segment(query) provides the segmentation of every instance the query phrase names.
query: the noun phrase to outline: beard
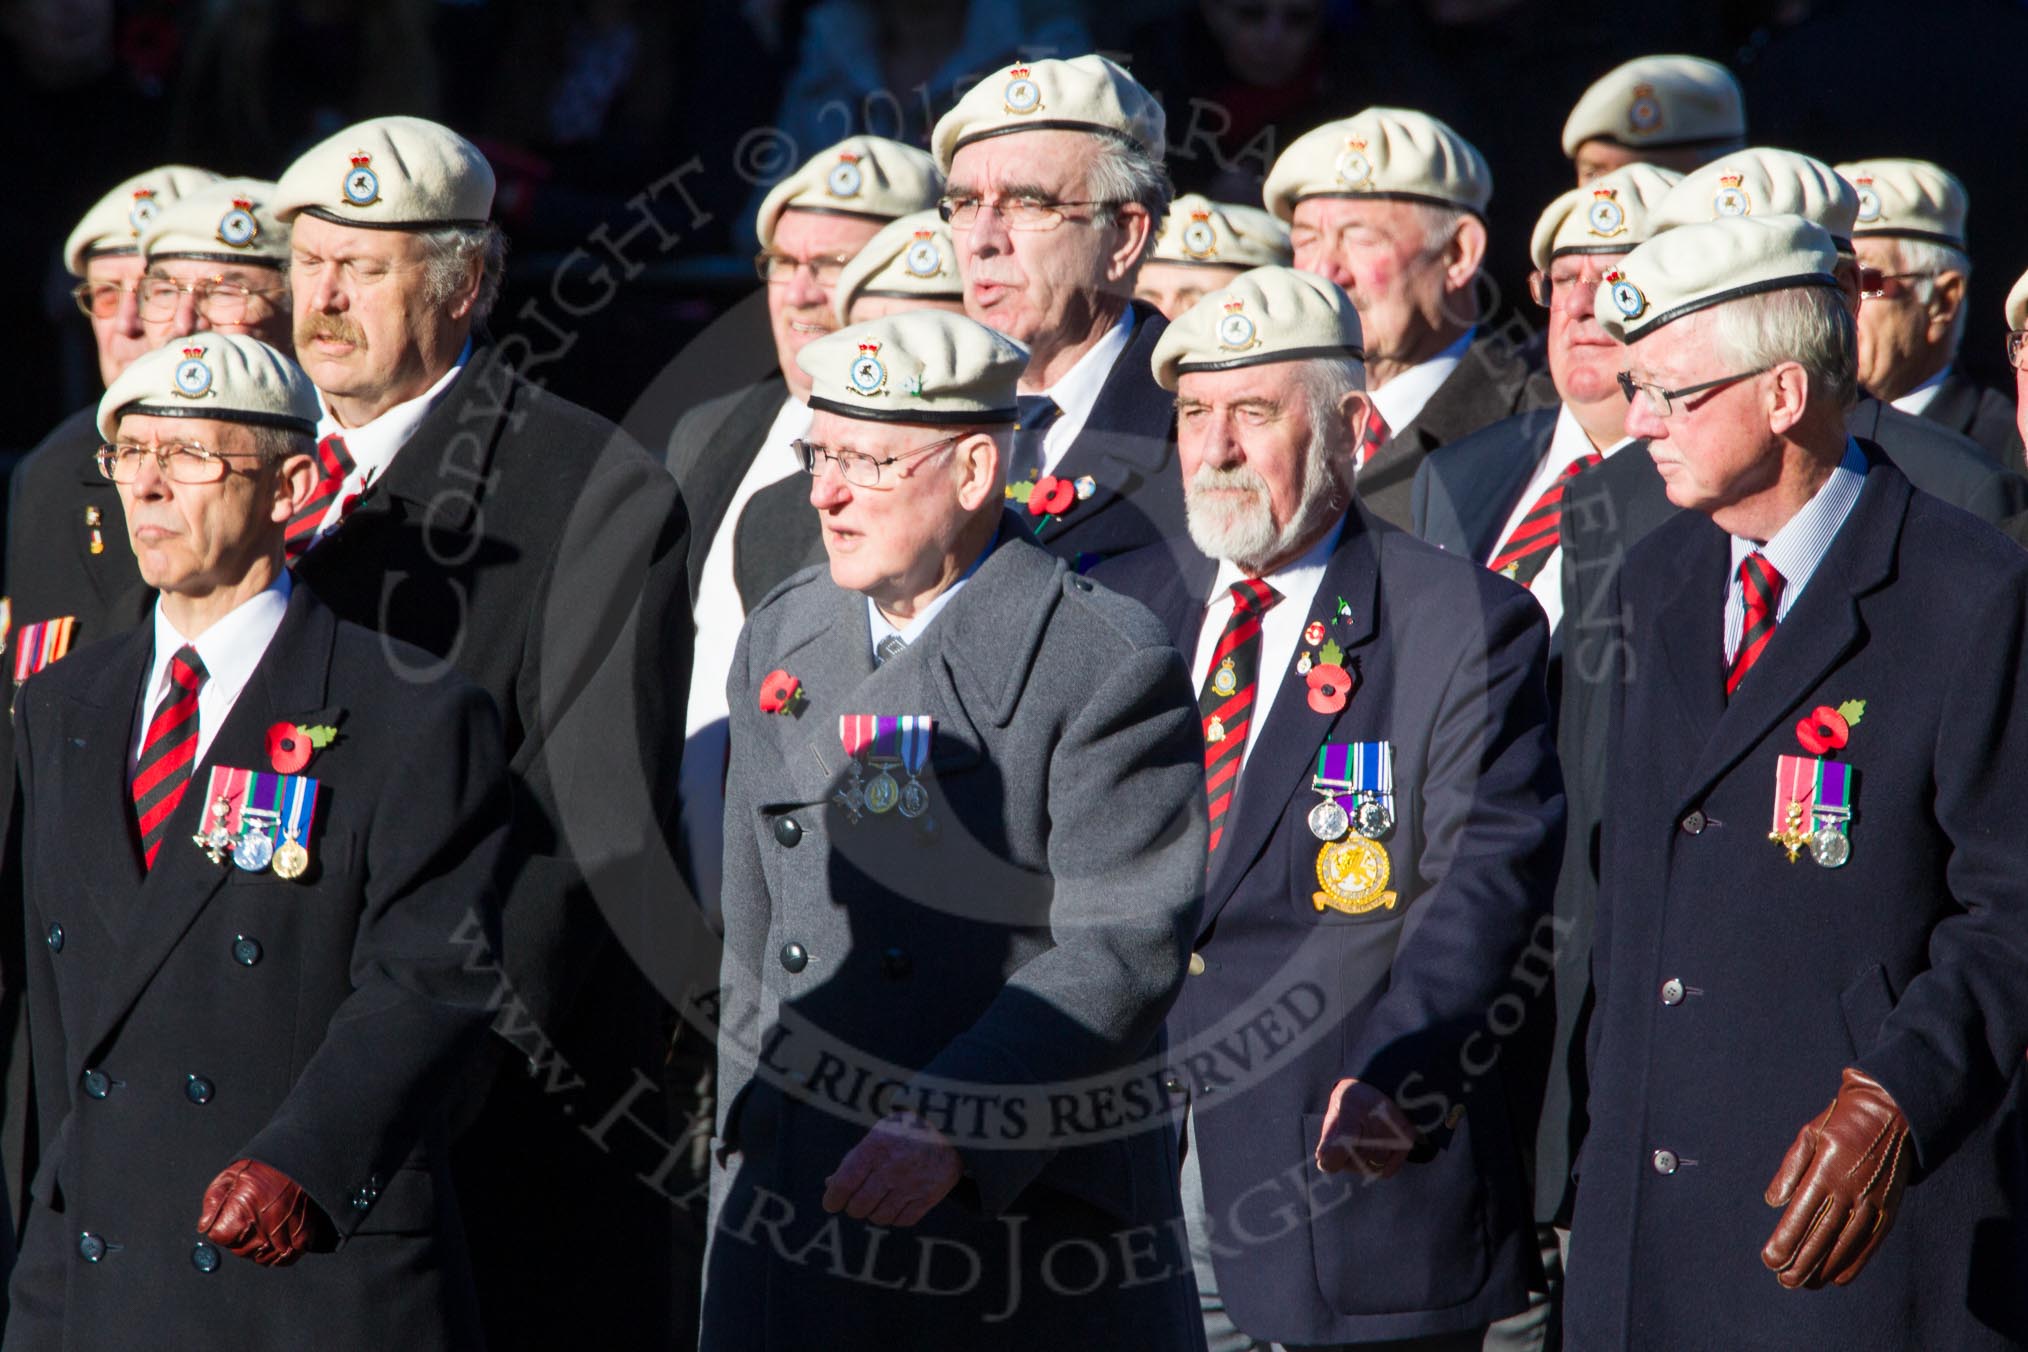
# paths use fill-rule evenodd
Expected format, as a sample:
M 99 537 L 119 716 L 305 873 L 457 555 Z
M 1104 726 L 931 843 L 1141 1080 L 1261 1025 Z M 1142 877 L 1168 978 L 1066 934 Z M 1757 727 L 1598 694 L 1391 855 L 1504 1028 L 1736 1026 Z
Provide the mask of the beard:
M 1252 572 L 1286 556 L 1297 544 L 1342 513 L 1352 500 L 1349 485 L 1336 466 L 1329 438 L 1314 433 L 1305 453 L 1305 474 L 1300 498 L 1288 521 L 1278 527 L 1274 521 L 1269 487 L 1257 472 L 1244 465 L 1223 469 L 1204 464 L 1186 484 L 1186 524 L 1193 543 L 1202 552 L 1214 558 L 1229 560 Z

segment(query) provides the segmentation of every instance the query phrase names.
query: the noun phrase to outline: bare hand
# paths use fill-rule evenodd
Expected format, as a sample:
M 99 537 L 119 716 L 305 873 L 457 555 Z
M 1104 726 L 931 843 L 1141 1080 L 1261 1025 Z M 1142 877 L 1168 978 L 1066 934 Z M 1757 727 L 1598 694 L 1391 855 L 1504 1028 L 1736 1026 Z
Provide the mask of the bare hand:
M 1338 1084 L 1332 1094 L 1316 1150 L 1315 1161 L 1323 1172 L 1334 1173 L 1356 1168 L 1363 1174 L 1382 1179 L 1391 1178 L 1402 1168 L 1420 1136 L 1388 1095 L 1356 1079 L 1348 1078 Z
M 826 1212 L 844 1211 L 848 1216 L 883 1226 L 911 1227 L 954 1188 L 962 1174 L 959 1154 L 943 1135 L 914 1113 L 895 1113 L 875 1126 L 844 1158 L 827 1181 L 822 1203 Z

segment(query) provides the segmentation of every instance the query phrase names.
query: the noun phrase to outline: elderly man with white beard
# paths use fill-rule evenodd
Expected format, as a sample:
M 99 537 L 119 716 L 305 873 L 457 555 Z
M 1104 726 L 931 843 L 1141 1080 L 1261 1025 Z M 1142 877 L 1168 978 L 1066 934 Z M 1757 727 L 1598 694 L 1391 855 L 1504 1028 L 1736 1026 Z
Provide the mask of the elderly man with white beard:
M 1514 583 L 1383 523 L 1354 498 L 1353 453 L 1368 412 L 1359 316 L 1337 285 L 1293 268 L 1263 267 L 1207 296 L 1168 329 L 1153 358 L 1158 383 L 1176 392 L 1189 538 L 1126 555 L 1095 570 L 1094 579 L 1147 603 L 1187 657 L 1199 687 L 1211 829 L 1206 901 L 1183 991 L 1166 1024 L 1172 1096 L 1186 1099 L 1183 1203 L 1210 1346 L 1477 1348 L 1489 1323 L 1523 1309 L 1536 1268 L 1529 1177 L 1518 1146 L 1533 1124 L 1511 1120 L 1509 1103 L 1527 1099 L 1502 1051 L 1535 1018 L 1552 959 L 1546 913 L 1562 840 L 1563 802 L 1544 696 L 1547 629 L 1540 608 Z

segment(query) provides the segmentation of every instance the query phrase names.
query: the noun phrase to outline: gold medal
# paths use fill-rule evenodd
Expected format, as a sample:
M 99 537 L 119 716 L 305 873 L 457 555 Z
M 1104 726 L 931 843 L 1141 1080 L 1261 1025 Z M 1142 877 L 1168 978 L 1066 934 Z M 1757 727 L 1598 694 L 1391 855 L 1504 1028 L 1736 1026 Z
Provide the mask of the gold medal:
M 1318 881 L 1323 890 L 1312 895 L 1317 911 L 1329 908 L 1348 914 L 1361 914 L 1380 908 L 1393 909 L 1397 903 L 1397 894 L 1386 889 L 1391 877 L 1390 861 L 1384 847 L 1364 836 L 1353 834 L 1327 844 L 1320 849 L 1316 865 Z
M 310 861 L 309 853 L 303 845 L 292 838 L 275 849 L 269 866 L 277 876 L 285 880 L 293 880 L 299 877 L 308 869 Z

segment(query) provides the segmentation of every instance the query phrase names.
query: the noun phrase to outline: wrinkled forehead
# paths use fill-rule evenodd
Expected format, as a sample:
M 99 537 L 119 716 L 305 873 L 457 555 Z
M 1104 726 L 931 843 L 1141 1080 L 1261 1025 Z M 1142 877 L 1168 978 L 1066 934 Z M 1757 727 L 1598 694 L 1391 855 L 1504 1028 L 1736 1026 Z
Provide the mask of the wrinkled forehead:
M 1300 407 L 1305 396 L 1304 375 L 1305 363 L 1301 361 L 1271 361 L 1221 371 L 1199 371 L 1180 373 L 1177 379 L 1177 397 L 1180 402 L 1218 406 L 1252 402 L 1279 407 Z
M 1701 378 L 1709 367 L 1714 373 L 1725 359 L 1716 351 L 1715 332 L 1719 312 L 1727 307 L 1722 305 L 1697 312 L 1649 331 L 1624 348 L 1626 368 L 1637 377 L 1667 384 L 1689 380 L 1694 376 Z
M 1099 151 L 1098 137 L 1090 133 L 1059 128 L 992 136 L 969 143 L 956 151 L 949 177 L 949 192 L 980 196 L 1033 192 L 1052 197 L 1072 197 L 1082 190 L 1090 168 Z

